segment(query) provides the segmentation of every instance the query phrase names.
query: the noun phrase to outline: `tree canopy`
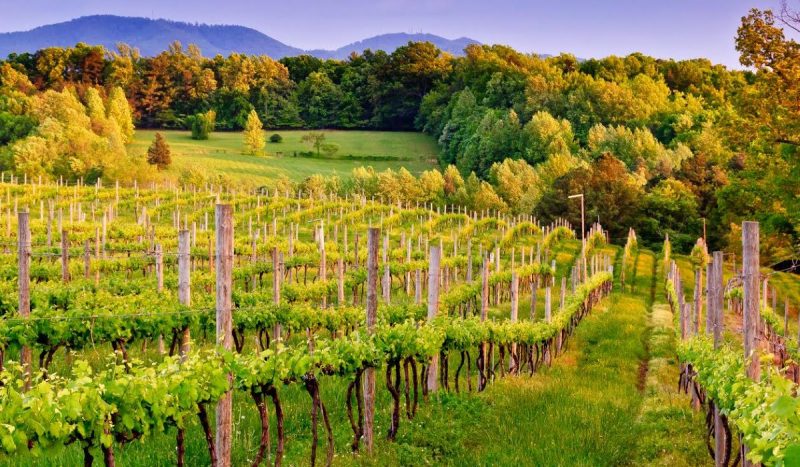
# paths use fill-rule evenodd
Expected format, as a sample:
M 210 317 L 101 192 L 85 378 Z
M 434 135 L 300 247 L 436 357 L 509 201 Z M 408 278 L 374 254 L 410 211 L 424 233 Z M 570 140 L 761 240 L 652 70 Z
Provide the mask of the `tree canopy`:
M 10 56 L 0 64 L 0 163 L 3 169 L 78 177 L 141 172 L 115 168 L 121 160 L 129 167 L 142 164 L 124 154 L 124 145 L 131 141 L 134 122 L 138 127 L 191 128 L 199 135 L 215 127 L 200 124 L 213 111 L 218 130 L 245 129 L 246 152 L 259 154 L 264 148 L 263 128 L 424 130 L 440 142 L 440 169 L 416 176 L 398 170 L 381 176 L 363 167 L 347 179 L 325 180 L 326 189 L 374 192 L 378 186 L 396 198 L 461 203 L 475 208 L 534 214 L 546 221 L 565 215 L 575 221 L 575 205 L 564 200 L 569 193 L 586 192 L 587 209 L 624 240 L 629 225 L 638 228 L 643 243 L 656 243 L 668 232 L 678 248 L 691 247 L 687 239 L 700 235 L 701 219 L 707 219 L 710 248 L 724 247 L 730 239 L 731 226 L 746 218 L 760 220 L 770 238 L 781 238 L 774 257 L 796 255 L 800 246 L 800 93 L 800 47 L 783 29 L 800 27 L 800 15 L 785 8 L 780 12 L 753 10 L 743 18 L 734 43 L 747 70 L 732 70 L 704 59 L 682 60 L 656 59 L 639 53 L 580 61 L 568 53 L 546 58 L 497 45 L 468 45 L 464 57 L 453 57 L 429 43 L 410 43 L 390 53 L 368 50 L 344 60 L 323 60 L 307 56 L 280 59 L 238 54 L 204 59 L 196 46 L 177 43 L 155 57 L 141 57 L 136 50 L 122 43 L 115 52 L 84 44 Z M 319 139 L 311 142 L 316 154 L 334 155 L 337 148 Z M 321 180 L 313 179 L 308 185 L 320 190 Z

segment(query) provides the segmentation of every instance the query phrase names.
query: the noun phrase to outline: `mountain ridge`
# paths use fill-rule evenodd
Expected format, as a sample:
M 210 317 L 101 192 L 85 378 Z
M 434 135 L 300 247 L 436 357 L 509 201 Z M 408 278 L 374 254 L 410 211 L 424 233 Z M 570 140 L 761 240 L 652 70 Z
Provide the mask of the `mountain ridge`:
M 463 55 L 463 50 L 467 45 L 481 42 L 465 37 L 449 39 L 433 34 L 386 33 L 363 39 L 332 50 L 322 49 L 306 50 L 286 44 L 253 28 L 236 25 L 214 25 L 159 19 L 110 15 L 93 15 L 76 18 L 68 21 L 41 26 L 25 31 L 0 33 L 0 57 L 5 57 L 12 53 L 32 53 L 45 47 L 70 47 L 79 42 L 103 46 L 109 50 L 116 50 L 116 44 L 122 42 L 138 49 L 143 56 L 153 56 L 167 49 L 172 42 L 179 41 L 184 45 L 196 44 L 207 58 L 218 54 L 227 55 L 234 52 L 252 55 L 267 55 L 275 59 L 306 54 L 322 58 L 346 59 L 352 52 L 361 52 L 366 49 L 383 50 L 389 53 L 410 41 L 430 41 L 443 50 L 455 55 Z

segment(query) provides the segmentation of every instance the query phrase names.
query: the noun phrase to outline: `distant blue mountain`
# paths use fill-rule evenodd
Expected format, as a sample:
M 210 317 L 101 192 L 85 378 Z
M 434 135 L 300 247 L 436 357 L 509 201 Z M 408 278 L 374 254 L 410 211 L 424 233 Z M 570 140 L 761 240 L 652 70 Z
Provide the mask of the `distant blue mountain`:
M 376 36 L 346 45 L 338 49 L 332 51 L 326 50 L 314 50 L 308 51 L 309 54 L 317 56 L 321 58 L 329 58 L 344 59 L 354 52 L 359 53 L 367 49 L 374 50 L 382 50 L 387 52 L 391 52 L 401 46 L 405 45 L 409 42 L 421 42 L 426 41 L 432 43 L 442 50 L 448 52 L 453 55 L 459 56 L 464 54 L 464 48 L 471 44 L 481 44 L 477 41 L 469 38 L 463 37 L 455 39 L 448 39 L 432 34 L 421 34 L 391 33 Z
M 0 58 L 12 53 L 32 52 L 47 47 L 69 47 L 81 42 L 93 45 L 101 45 L 110 50 L 116 50 L 116 45 L 121 42 L 137 48 L 143 56 L 153 56 L 167 49 L 171 42 L 180 41 L 183 45 L 196 44 L 205 56 L 210 57 L 220 54 L 227 55 L 234 52 L 257 55 L 267 55 L 276 59 L 288 56 L 308 54 L 323 58 L 344 59 L 353 52 L 361 52 L 366 49 L 392 51 L 410 41 L 430 41 L 441 49 L 456 55 L 462 55 L 464 47 L 477 41 L 468 38 L 448 39 L 430 34 L 408 34 L 400 33 L 380 35 L 347 45 L 335 50 L 305 50 L 287 45 L 254 29 L 240 26 L 195 24 L 159 19 L 105 15 L 84 16 L 70 21 L 37 27 L 28 31 L 0 33 Z

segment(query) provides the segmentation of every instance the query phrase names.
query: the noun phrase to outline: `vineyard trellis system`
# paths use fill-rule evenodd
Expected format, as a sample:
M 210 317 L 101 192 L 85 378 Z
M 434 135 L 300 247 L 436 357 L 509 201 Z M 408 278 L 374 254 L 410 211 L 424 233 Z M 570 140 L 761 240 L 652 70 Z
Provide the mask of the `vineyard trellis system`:
M 323 424 L 326 466 L 333 462 L 333 438 L 328 410 L 319 390 L 327 376 L 346 380 L 346 406 L 354 451 L 373 449 L 376 371 L 383 371 L 392 402 L 388 440 L 396 437 L 403 418 L 413 419 L 421 399 L 436 391 L 483 390 L 493 379 L 510 374 L 533 374 L 561 352 L 578 323 L 612 288 L 612 259 L 602 249 L 606 236 L 599 225 L 593 226 L 581 251 L 569 264 L 557 264 L 554 249 L 576 235 L 565 221 L 542 227 L 533 219 L 443 207 L 384 204 L 358 197 L 345 199 L 263 191 L 237 192 L 213 188 L 112 187 L 13 182 L 0 184 L 0 213 L 5 212 L 5 235 L 0 238 L 0 404 L 0 453 L 11 456 L 25 450 L 37 453 L 75 442 L 82 446 L 85 464 L 90 466 L 99 450 L 106 465 L 115 465 L 114 447 L 175 429 L 176 464 L 185 465 L 185 431 L 195 417 L 201 426 L 212 465 L 231 465 L 231 392 L 249 394 L 263 426 L 253 466 L 273 458 L 276 466 L 282 464 L 286 440 L 281 392 L 285 385 L 298 384 L 309 394 L 311 423 L 310 464 L 316 463 Z M 99 365 L 82 358 L 84 350 L 107 346 L 114 359 Z M 157 341 L 159 357 L 145 362 L 131 355 L 136 343 L 144 349 Z M 51 370 L 55 354 L 65 348 L 66 375 Z M 531 297 L 530 317 L 519 320 L 519 302 L 522 295 Z M 276 419 L 275 435 L 270 430 L 270 408 Z M 545 302 L 539 307 L 536 297 L 543 288 Z M 216 407 L 215 427 L 208 411 Z
M 694 298 L 688 302 L 684 295 L 684 287 L 678 264 L 668 255 L 671 250 L 668 238 L 664 246 L 666 271 L 665 284 L 667 299 L 675 318 L 680 341 L 678 351 L 681 362 L 679 389 L 691 395 L 693 408 L 706 408 L 707 440 L 708 450 L 716 466 L 741 465 L 796 465 L 800 460 L 800 407 L 796 396 L 800 376 L 798 338 L 789 335 L 789 304 L 785 300 L 782 320 L 776 313 L 777 292 L 768 290 L 769 274 L 761 273 L 759 265 L 759 227 L 757 222 L 744 222 L 742 226 L 742 268 L 733 263 L 733 274 L 726 282 L 724 271 L 725 259 L 721 250 L 709 255 L 703 241 L 699 240 L 690 258 L 694 275 Z M 741 330 L 737 324 L 726 330 L 724 310 L 727 302 L 729 321 L 741 321 Z M 701 315 L 704 302 L 706 310 L 705 333 L 702 324 Z M 734 440 L 740 448 L 733 451 Z

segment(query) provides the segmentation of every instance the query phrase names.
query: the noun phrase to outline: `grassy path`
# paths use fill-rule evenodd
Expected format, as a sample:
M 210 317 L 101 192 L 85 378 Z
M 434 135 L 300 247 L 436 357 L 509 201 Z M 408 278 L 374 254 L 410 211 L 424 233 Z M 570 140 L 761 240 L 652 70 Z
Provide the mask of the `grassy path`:
M 485 404 L 478 418 L 463 435 L 463 448 L 457 450 L 444 462 L 453 465 L 705 465 L 710 463 L 704 445 L 702 416 L 691 411 L 686 397 L 675 392 L 677 377 L 671 316 L 669 310 L 657 304 L 660 281 L 654 280 L 655 258 L 650 252 L 642 252 L 639 256 L 633 288 L 618 289 L 581 324 L 569 344 L 568 351 L 535 377 L 506 378 L 493 384 L 479 397 Z M 461 415 L 453 412 L 451 419 Z

